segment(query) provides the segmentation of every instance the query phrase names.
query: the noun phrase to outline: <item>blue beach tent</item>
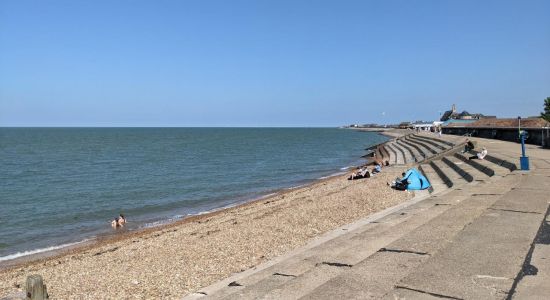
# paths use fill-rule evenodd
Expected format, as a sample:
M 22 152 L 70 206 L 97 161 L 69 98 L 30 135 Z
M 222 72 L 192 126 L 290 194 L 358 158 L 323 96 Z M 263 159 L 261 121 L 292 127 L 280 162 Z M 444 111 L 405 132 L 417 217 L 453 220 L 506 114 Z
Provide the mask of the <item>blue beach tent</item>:
M 408 190 L 423 190 L 429 188 L 431 185 L 427 178 L 420 173 L 417 169 L 413 168 L 411 168 L 406 172 L 404 177 L 402 177 L 407 179 L 409 183 L 407 187 Z

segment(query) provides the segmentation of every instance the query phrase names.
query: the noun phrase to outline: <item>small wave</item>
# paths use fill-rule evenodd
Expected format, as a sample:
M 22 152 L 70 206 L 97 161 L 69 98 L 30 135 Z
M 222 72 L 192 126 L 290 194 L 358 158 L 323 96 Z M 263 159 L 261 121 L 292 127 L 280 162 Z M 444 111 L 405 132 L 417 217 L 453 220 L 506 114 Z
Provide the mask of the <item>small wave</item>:
M 347 173 L 345 172 L 336 172 L 338 173 L 329 174 L 331 175 L 324 176 L 317 178 L 321 180 L 330 178 L 338 176 L 345 174 Z
M 348 170 L 354 168 L 354 166 L 348 166 L 340 168 L 341 172 L 342 171 Z
M 170 218 L 156 221 L 147 223 L 143 224 L 145 225 L 140 226 L 140 228 L 148 228 L 160 226 L 166 224 L 171 223 L 186 217 L 188 215 L 176 215 Z
M 300 185 L 293 186 L 285 189 L 290 190 L 301 188 L 306 186 L 309 184 L 302 184 Z
M 77 242 L 64 244 L 60 245 L 43 248 L 32 250 L 21 252 L 19 252 L 12 254 L 6 256 L 0 257 L 0 262 L 5 261 L 11 260 L 22 257 L 41 253 L 57 250 L 64 248 L 74 246 L 88 241 L 91 239 L 85 239 L 85 240 Z
M 265 195 L 264 195 L 258 198 L 258 200 L 259 200 L 271 197 L 272 196 L 277 195 L 277 193 L 270 193 Z

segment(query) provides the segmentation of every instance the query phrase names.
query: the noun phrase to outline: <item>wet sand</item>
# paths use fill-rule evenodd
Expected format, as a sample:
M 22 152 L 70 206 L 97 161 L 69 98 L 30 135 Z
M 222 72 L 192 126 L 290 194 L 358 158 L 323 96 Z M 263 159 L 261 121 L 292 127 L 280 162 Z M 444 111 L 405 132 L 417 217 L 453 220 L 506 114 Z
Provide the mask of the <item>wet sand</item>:
M 152 298 L 179 299 L 188 293 L 209 285 L 234 273 L 243 271 L 305 244 L 311 239 L 326 232 L 402 202 L 412 197 L 410 193 L 395 191 L 386 186 L 386 182 L 400 175 L 403 169 L 389 167 L 373 178 L 348 181 L 346 175 L 334 177 L 314 183 L 308 186 L 280 193 L 271 197 L 204 215 L 192 217 L 164 226 L 120 235 L 89 245 L 72 249 L 60 255 L 22 264 L 0 271 L 0 298 L 21 293 L 27 276 L 33 274 L 43 275 L 51 299 L 148 299 Z

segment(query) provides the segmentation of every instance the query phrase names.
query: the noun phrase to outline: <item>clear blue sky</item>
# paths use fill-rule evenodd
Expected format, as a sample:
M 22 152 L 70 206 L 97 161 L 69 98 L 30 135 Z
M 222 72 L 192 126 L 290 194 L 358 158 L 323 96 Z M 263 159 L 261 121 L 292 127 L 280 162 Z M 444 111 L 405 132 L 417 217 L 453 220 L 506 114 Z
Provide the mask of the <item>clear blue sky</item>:
M 186 1 L 48 1 L 2 0 L 0 4 L 0 126 L 331 126 L 360 122 L 396 122 L 404 120 L 432 120 L 456 102 L 458 109 L 507 117 L 537 115 L 542 109 L 543 99 L 550 96 L 550 1 L 365 1 L 281 1 L 210 1 L 206 0 Z

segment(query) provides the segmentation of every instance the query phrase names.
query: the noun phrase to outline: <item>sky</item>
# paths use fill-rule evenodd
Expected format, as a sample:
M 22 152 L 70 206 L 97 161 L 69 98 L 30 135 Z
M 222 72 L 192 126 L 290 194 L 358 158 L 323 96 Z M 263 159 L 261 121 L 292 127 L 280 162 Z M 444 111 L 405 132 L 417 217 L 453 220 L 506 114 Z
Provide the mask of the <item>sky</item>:
M 53 1 L 1 0 L 0 5 L 0 126 L 336 126 L 354 123 L 397 123 L 401 121 L 434 120 L 456 103 L 458 110 L 507 117 L 538 115 L 543 109 L 543 102 L 550 94 L 550 1 L 453 1 L 449 0 L 387 1 L 240 0 L 224 1 L 197 0 L 115 1 Z

